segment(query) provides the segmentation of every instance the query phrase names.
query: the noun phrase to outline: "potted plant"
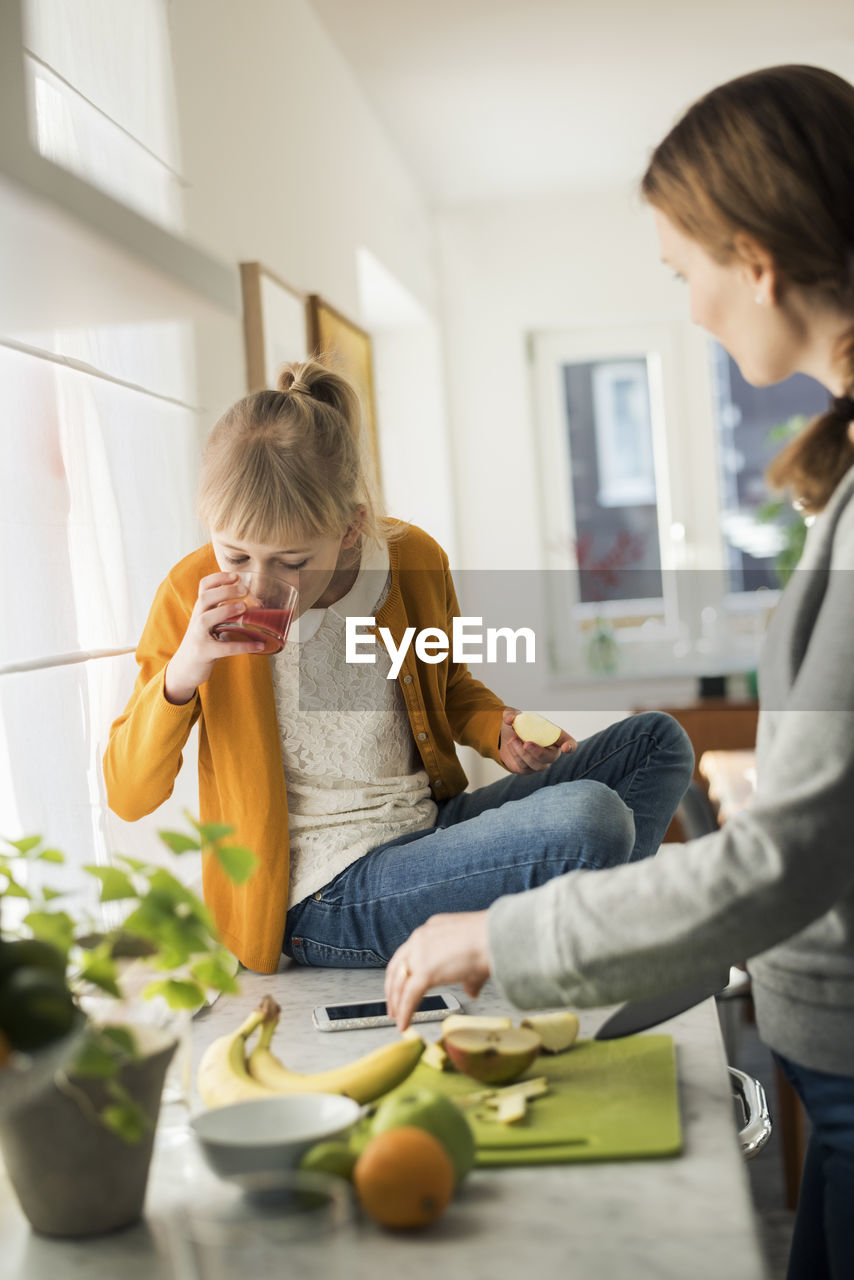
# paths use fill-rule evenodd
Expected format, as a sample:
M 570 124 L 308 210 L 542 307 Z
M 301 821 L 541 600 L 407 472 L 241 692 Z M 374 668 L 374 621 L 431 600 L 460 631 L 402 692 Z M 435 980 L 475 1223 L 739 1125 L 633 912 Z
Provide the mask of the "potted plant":
M 790 502 L 783 498 L 768 499 L 757 511 L 757 519 L 763 523 L 775 523 L 780 530 L 780 544 L 775 563 L 775 568 L 780 586 L 784 587 L 799 563 L 804 547 L 808 526 L 797 501 Z M 767 439 L 776 443 L 787 442 L 802 431 L 809 419 L 804 415 L 794 415 L 770 430 Z
M 206 905 L 166 868 L 116 854 L 110 865 L 87 865 L 84 870 L 99 881 L 100 904 L 120 904 L 122 921 L 106 929 L 52 888 L 30 888 L 35 864 L 64 862 L 63 855 L 34 835 L 0 847 L 0 908 L 14 898 L 27 900 L 18 937 L 0 936 L 0 1145 L 12 1185 L 33 1228 L 46 1235 L 85 1236 L 115 1230 L 138 1220 L 142 1211 L 163 1082 L 175 1045 L 174 1036 L 130 1016 L 98 1022 L 86 1013 L 87 992 L 96 991 L 118 1001 L 124 1000 L 123 979 L 129 959 L 152 970 L 143 996 L 163 998 L 172 1009 L 196 1009 L 206 1002 L 209 991 L 237 991 L 233 960 L 219 943 Z M 227 841 L 233 830 L 221 824 L 200 825 L 191 820 L 193 834 L 160 830 L 159 837 L 173 854 L 199 850 L 204 858 L 215 858 L 232 880 L 243 882 L 256 863 L 253 853 Z

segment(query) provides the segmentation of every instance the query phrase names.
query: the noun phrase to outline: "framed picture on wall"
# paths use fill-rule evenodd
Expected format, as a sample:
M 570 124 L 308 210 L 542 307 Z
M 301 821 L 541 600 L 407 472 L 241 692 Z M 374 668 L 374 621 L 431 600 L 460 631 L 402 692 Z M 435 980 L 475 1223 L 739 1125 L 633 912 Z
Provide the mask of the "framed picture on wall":
M 307 297 L 290 286 L 257 261 L 240 263 L 248 391 L 274 387 L 279 368 L 287 361 L 304 360 L 309 352 Z
M 308 297 L 307 307 L 309 350 L 351 381 L 358 393 L 362 404 L 367 435 L 376 474 L 377 485 L 381 486 L 380 458 L 375 399 L 371 338 L 367 332 L 351 321 L 315 293 Z

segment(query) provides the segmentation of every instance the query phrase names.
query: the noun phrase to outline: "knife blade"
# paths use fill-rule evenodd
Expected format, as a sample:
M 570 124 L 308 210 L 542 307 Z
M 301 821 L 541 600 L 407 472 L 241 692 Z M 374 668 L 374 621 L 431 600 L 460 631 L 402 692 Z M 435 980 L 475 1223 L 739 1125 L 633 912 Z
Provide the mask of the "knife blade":
M 593 1038 L 597 1040 L 615 1039 L 635 1034 L 657 1025 L 693 1007 L 721 990 L 721 982 L 716 983 L 713 987 L 708 982 L 689 984 L 662 992 L 650 997 L 627 1002 L 611 1015 L 596 1032 Z

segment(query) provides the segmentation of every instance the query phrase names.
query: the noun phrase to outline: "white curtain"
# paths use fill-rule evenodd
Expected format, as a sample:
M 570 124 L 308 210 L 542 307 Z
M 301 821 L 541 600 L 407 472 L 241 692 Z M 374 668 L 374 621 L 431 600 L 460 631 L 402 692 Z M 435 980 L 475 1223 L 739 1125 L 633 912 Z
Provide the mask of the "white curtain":
M 164 0 L 27 0 L 24 10 L 27 60 L 35 138 L 39 151 L 148 217 L 174 230 L 182 229 L 182 185 L 167 19 Z
M 81 884 L 81 863 L 108 860 L 113 849 L 145 857 L 159 853 L 156 827 L 180 822 L 180 808 L 197 809 L 193 751 L 167 810 L 130 828 L 107 812 L 100 764 L 110 725 L 130 695 L 136 667 L 131 655 L 159 580 L 200 540 L 194 513 L 198 447 L 193 330 L 187 323 L 165 319 L 162 323 L 0 333 L 0 589 L 5 606 L 0 612 L 0 834 L 12 838 L 39 832 L 68 854 L 68 867 L 45 872 L 49 883 Z M 179 230 L 183 192 L 165 0 L 26 0 L 25 33 L 34 137 L 41 152 L 154 221 Z

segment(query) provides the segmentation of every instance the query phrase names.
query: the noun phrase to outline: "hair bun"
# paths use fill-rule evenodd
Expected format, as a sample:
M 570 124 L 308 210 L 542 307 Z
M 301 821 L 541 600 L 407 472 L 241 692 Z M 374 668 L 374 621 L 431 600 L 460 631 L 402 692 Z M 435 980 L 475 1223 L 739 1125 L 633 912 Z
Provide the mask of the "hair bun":
M 307 370 L 306 364 L 290 363 L 283 366 L 279 373 L 276 384 L 276 389 L 282 393 L 292 393 L 311 395 L 312 389 L 308 382 L 302 376 Z

